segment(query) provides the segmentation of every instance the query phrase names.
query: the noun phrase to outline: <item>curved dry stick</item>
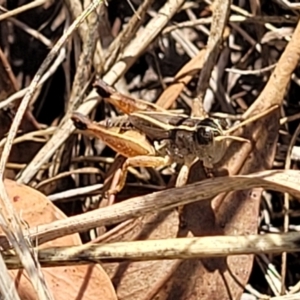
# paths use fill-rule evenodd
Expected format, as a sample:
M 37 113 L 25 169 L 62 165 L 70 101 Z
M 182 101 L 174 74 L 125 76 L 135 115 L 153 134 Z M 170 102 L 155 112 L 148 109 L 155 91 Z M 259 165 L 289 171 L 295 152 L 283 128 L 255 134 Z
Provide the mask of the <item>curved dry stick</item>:
M 131 218 L 135 218 L 154 211 L 164 211 L 182 205 L 202 200 L 207 200 L 221 193 L 247 189 L 255 187 L 260 187 L 281 192 L 286 192 L 300 198 L 300 172 L 293 170 L 272 170 L 246 175 L 241 175 L 209 179 L 182 187 L 170 189 L 130 199 L 114 205 L 89 212 L 63 220 L 53 222 L 50 224 L 42 225 L 29 229 L 30 238 L 35 241 L 42 243 L 67 235 L 88 230 L 96 227 L 115 224 Z

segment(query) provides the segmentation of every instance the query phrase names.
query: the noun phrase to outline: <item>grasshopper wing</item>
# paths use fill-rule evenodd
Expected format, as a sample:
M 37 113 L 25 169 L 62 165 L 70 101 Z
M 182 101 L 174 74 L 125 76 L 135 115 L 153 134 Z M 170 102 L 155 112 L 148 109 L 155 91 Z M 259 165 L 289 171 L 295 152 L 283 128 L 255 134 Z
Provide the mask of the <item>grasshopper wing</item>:
M 136 112 L 129 115 L 129 119 L 131 124 L 137 129 L 144 133 L 150 140 L 154 140 L 159 141 L 166 139 L 170 139 L 173 131 L 177 129 L 176 124 L 187 117 L 183 115 L 178 115 L 166 113 L 154 112 Z

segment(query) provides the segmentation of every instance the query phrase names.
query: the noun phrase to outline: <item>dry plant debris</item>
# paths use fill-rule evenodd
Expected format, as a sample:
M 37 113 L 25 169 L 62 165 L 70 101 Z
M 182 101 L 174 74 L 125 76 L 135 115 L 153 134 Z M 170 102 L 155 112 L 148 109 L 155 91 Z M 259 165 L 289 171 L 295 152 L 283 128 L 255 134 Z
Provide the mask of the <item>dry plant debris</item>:
M 300 276 L 298 265 L 300 248 L 299 205 L 300 196 L 299 145 L 299 71 L 300 43 L 299 4 L 284 0 L 264 1 L 240 1 L 218 0 L 212 1 L 154 0 L 118 1 L 62 1 L 6 1 L 1 3 L 0 86 L 0 174 L 1 278 L 0 283 L 1 299 L 189 299 L 300 299 Z M 188 185 L 177 183 L 188 174 L 180 171 L 180 165 L 152 168 L 130 166 L 124 190 L 107 198 L 105 191 L 117 185 L 124 159 L 101 141 L 76 133 L 70 116 L 76 111 L 98 122 L 105 122 L 122 114 L 117 106 L 98 95 L 93 85 L 97 77 L 120 93 L 153 104 L 164 112 L 224 119 L 233 128 L 238 120 L 246 120 L 273 107 L 279 107 L 269 114 L 236 130 L 233 135 L 247 139 L 248 143 L 230 141 L 222 160 L 213 165 L 213 178 L 208 178 L 200 160 L 189 168 Z M 187 226 L 180 228 L 177 207 L 185 204 L 182 213 Z

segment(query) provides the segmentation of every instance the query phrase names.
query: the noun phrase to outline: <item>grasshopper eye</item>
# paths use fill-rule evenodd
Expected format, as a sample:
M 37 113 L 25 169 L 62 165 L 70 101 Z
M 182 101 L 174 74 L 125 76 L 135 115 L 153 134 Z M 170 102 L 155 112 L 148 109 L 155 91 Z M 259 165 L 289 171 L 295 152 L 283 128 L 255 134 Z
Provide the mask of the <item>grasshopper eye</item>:
M 207 127 L 201 127 L 197 129 L 196 134 L 196 138 L 197 142 L 201 145 L 207 145 L 213 142 L 214 135 L 214 131 L 211 128 Z

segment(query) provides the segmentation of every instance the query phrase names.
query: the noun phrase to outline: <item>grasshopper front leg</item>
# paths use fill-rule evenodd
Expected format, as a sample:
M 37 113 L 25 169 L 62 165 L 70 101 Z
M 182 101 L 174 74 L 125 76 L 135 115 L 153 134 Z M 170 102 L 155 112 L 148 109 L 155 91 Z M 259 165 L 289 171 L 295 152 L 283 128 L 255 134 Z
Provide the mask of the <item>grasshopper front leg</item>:
M 177 177 L 176 183 L 176 187 L 180 187 L 186 185 L 188 178 L 189 173 L 191 166 L 199 159 L 197 158 L 188 158 L 190 157 L 186 158 L 184 163 L 181 168 Z M 187 223 L 183 215 L 183 211 L 184 207 L 183 205 L 177 207 L 179 218 L 179 226 L 182 228 L 186 227 Z
M 117 185 L 114 189 L 109 190 L 107 193 L 109 195 L 115 194 L 121 191 L 123 188 L 125 184 L 129 166 L 130 167 L 162 167 L 170 165 L 172 162 L 170 157 L 168 156 L 163 157 L 155 156 L 150 156 L 142 155 L 144 156 L 139 156 L 131 157 L 127 158 L 122 167 L 120 176 L 119 181 Z

